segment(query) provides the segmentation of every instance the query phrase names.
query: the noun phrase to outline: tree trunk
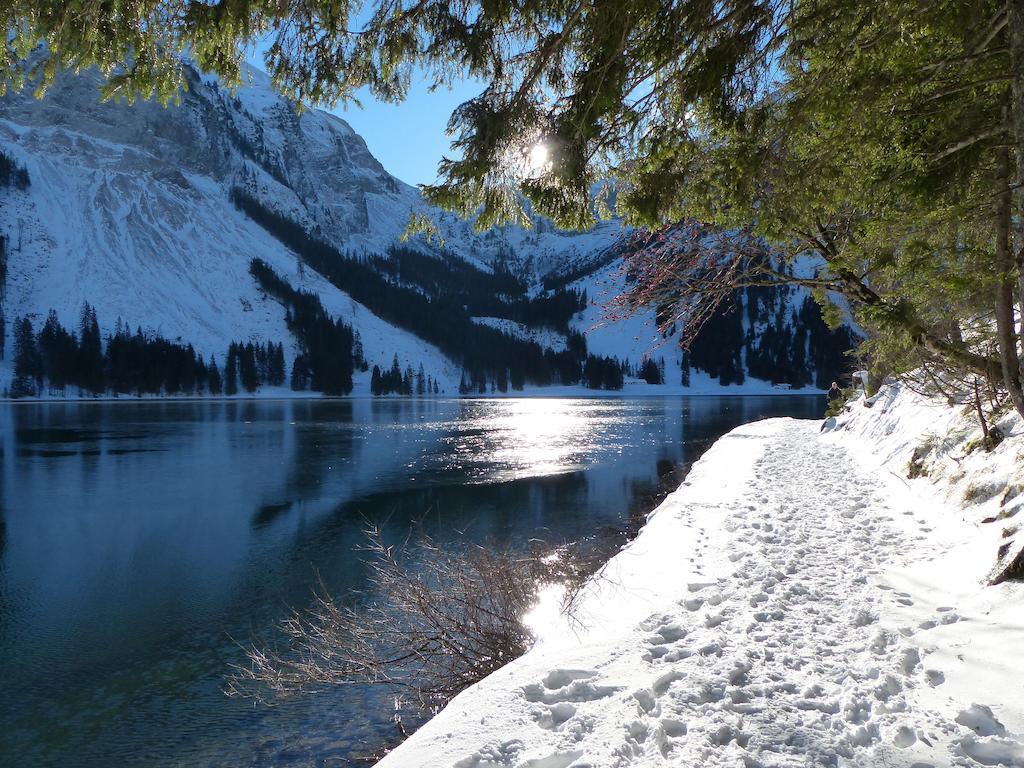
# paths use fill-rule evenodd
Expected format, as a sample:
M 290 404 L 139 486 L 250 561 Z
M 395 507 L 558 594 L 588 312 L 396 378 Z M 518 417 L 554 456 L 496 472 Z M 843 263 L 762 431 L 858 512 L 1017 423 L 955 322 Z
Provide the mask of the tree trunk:
M 1015 261 L 1010 245 L 1010 234 L 1012 198 L 1009 182 L 1010 175 L 1009 152 L 1004 146 L 996 149 L 996 179 L 997 191 L 995 217 L 995 266 L 997 274 L 997 283 L 995 293 L 995 314 L 1000 363 L 1004 382 L 1016 410 L 1024 417 L 1024 392 L 1021 388 L 1020 365 L 1017 347 L 1017 335 L 1014 323 L 1014 292 L 1017 282 L 1017 273 Z
M 905 332 L 915 345 L 930 355 L 951 365 L 981 376 L 990 376 L 994 368 L 999 366 L 999 361 L 972 351 L 963 342 L 957 343 L 939 337 L 922 323 L 913 307 L 908 301 L 888 302 L 867 285 L 856 275 L 848 269 L 839 269 L 836 273 L 845 286 L 842 292 L 850 301 L 872 307 L 877 321 L 895 329 Z
M 1007 21 L 1010 52 L 1011 74 L 1011 98 L 1010 121 L 1013 133 L 1016 159 L 1016 197 L 1017 201 L 1016 254 L 1018 277 L 1017 285 L 1021 323 L 1020 331 L 1022 344 L 1024 346 L 1024 0 L 1007 0 Z

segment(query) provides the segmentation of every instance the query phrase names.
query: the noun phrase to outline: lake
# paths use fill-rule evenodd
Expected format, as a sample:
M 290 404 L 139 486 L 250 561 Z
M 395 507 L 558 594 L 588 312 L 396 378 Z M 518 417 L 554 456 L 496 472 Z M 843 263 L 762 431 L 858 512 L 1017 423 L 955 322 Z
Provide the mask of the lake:
M 308 606 L 317 577 L 337 597 L 364 586 L 363 532 L 368 521 L 380 524 L 390 536 L 402 536 L 414 524 L 442 543 L 460 540 L 518 544 L 534 538 L 557 543 L 622 529 L 678 484 L 683 469 L 726 430 L 768 416 L 821 417 L 823 397 L 789 396 L 614 399 L 381 399 L 252 401 L 163 401 L 0 405 L 0 766 L 346 766 L 383 738 L 393 737 L 392 700 L 380 691 L 348 687 L 265 706 L 223 695 L 224 675 L 245 657 L 239 644 L 273 637 L 273 628 L 290 608 Z

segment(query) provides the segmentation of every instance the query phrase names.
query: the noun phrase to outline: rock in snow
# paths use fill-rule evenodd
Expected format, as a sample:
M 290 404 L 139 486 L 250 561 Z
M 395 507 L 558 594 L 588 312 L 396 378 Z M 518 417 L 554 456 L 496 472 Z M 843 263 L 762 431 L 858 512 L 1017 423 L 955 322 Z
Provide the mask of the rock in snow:
M 382 768 L 458 767 L 601 768 L 615 766 L 1024 766 L 1024 624 L 1020 620 L 1021 585 L 984 586 L 994 554 L 989 537 L 924 478 L 910 482 L 893 456 L 911 454 L 924 401 L 897 386 L 883 393 L 885 412 L 856 404 L 832 432 L 819 432 L 820 423 L 778 419 L 743 426 L 721 439 L 697 464 L 680 489 L 651 514 L 644 530 L 589 583 L 574 623 L 538 626 L 539 640 L 532 651 L 463 693 L 378 765 Z M 932 430 L 940 412 L 954 425 L 959 415 L 930 405 Z M 871 433 L 881 422 L 893 427 L 885 437 Z M 1019 451 L 1020 433 L 1005 441 Z

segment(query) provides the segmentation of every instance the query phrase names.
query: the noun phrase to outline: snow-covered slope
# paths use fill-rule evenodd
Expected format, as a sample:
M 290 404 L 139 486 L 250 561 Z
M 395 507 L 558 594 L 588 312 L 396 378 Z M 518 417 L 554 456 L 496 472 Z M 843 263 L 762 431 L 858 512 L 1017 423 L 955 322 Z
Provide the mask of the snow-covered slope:
M 858 405 L 845 417 L 846 429 L 820 433 L 819 423 L 777 419 L 746 425 L 723 437 L 695 466 L 682 487 L 653 512 L 641 534 L 588 583 L 572 624 L 565 623 L 545 598 L 532 622 L 540 638 L 533 650 L 463 693 L 378 765 L 382 768 L 528 768 L 659 766 L 1024 766 L 1024 669 L 1015 650 L 1024 646 L 1024 629 L 1019 620 L 1021 584 L 985 585 L 993 543 L 960 508 L 928 491 L 926 477 L 909 482 L 891 457 L 907 454 L 916 424 L 923 427 L 922 404 L 913 394 L 889 389 L 871 410 Z M 946 409 L 932 405 L 931 428 L 943 428 Z M 1006 441 L 1020 453 L 1020 424 Z M 979 461 L 968 473 L 988 479 Z M 987 463 L 1005 469 L 1006 461 L 996 456 Z
M 615 247 L 622 233 L 617 221 L 605 221 L 587 233 L 562 233 L 540 218 L 531 230 L 510 226 L 475 235 L 471 223 L 426 207 L 418 191 L 391 176 L 369 152 L 364 141 L 339 117 L 317 110 L 299 112 L 273 92 L 265 74 L 250 68 L 247 85 L 231 94 L 215 80 L 191 70 L 179 105 L 100 103 L 97 72 L 61 76 L 42 101 L 23 91 L 0 98 L 0 150 L 28 172 L 28 188 L 0 187 L 0 233 L 7 241 L 3 310 L 7 328 L 7 360 L 0 364 L 0 387 L 10 381 L 14 319 L 28 317 L 37 331 L 51 308 L 65 327 L 75 329 L 84 302 L 94 305 L 103 335 L 112 332 L 117 321 L 183 343 L 222 363 L 229 342 L 284 342 L 288 362 L 297 351 L 281 305 L 263 294 L 248 271 L 251 259 L 260 258 L 294 286 L 317 292 L 326 308 L 359 331 L 369 364 L 386 367 L 397 353 L 402 367 L 420 365 L 450 393 L 457 387 L 463 365 L 460 352 L 423 342 L 423 330 L 382 318 L 309 268 L 299 269 L 299 256 L 232 202 L 232 192 L 239 189 L 264 208 L 348 257 L 386 256 L 405 232 L 411 212 L 425 213 L 437 224 L 444 246 L 416 239 L 408 246 L 448 264 L 470 264 L 485 273 L 509 272 L 524 284 L 523 301 L 553 294 L 552 281 L 600 302 L 609 296 L 609 285 L 622 287 Z M 589 352 L 638 366 L 650 354 L 665 358 L 667 388 L 680 389 L 680 353 L 672 337 L 659 346 L 653 312 L 600 328 L 597 306 L 570 321 L 569 328 L 586 335 Z M 565 348 L 565 330 L 517 322 L 511 315 L 478 321 L 556 352 Z M 720 380 L 697 372 L 692 387 L 716 388 Z M 794 322 L 801 297 L 787 298 L 785 323 Z M 356 393 L 367 391 L 368 376 L 357 377 Z M 736 352 L 734 368 L 743 369 L 745 353 Z M 769 384 L 750 382 L 755 390 L 771 389 Z
M 38 325 L 52 307 L 66 326 L 74 328 L 84 301 L 95 305 L 103 332 L 109 332 L 118 320 L 193 346 L 202 354 L 222 356 L 231 340 L 277 340 L 285 342 L 289 361 L 294 352 L 281 305 L 263 295 L 248 271 L 251 258 L 261 258 L 299 287 L 318 292 L 324 305 L 344 318 L 361 333 L 369 362 L 388 365 L 396 352 L 403 362 L 422 362 L 427 373 L 442 382 L 458 382 L 458 371 L 442 354 L 410 333 L 387 325 L 308 269 L 300 277 L 296 257 L 231 204 L 226 191 L 241 178 L 263 186 L 282 209 L 356 248 L 393 242 L 418 194 L 387 175 L 347 124 L 321 111 L 296 116 L 254 72 L 255 83 L 232 97 L 210 82 L 194 78 L 179 108 L 145 103 L 130 106 L 97 103 L 95 74 L 61 78 L 45 99 L 38 102 L 26 94 L 7 96 L 0 104 L 0 145 L 28 170 L 32 183 L 27 191 L 4 190 L 0 228 L 10 244 L 4 312 L 10 328 L 13 317 L 29 316 Z

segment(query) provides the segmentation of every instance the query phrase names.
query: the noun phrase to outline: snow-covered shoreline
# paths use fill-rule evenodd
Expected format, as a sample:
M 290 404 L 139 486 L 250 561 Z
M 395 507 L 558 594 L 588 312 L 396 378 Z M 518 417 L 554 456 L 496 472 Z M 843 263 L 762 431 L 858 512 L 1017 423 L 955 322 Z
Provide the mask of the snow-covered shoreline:
M 370 394 L 368 386 L 358 386 L 350 395 L 330 396 L 308 391 L 293 391 L 284 387 L 265 387 L 254 393 L 239 393 L 235 395 L 119 395 L 90 396 L 86 395 L 54 396 L 47 395 L 21 398 L 0 398 L 0 403 L 129 402 L 224 401 L 239 402 L 309 399 L 313 400 L 330 399 L 339 400 L 372 398 L 377 400 L 398 399 L 446 400 L 453 399 L 466 399 L 568 398 L 581 399 L 748 396 L 823 396 L 825 392 L 816 388 L 784 389 L 756 379 L 744 385 L 683 387 L 674 385 L 650 385 L 643 382 L 629 382 L 620 390 L 600 390 L 579 386 L 531 386 L 515 391 L 460 395 L 456 393 L 418 396 L 388 395 L 377 397 Z
M 1024 594 L 1021 584 L 989 585 L 1001 533 L 983 522 L 996 504 L 1011 518 L 1023 500 L 1007 492 L 984 499 L 963 495 L 970 474 L 1010 488 L 1017 482 L 1024 431 L 1010 416 L 1000 425 L 1009 435 L 995 452 L 969 450 L 972 430 L 963 412 L 928 403 L 900 388 L 887 388 L 867 407 L 862 399 L 821 433 L 820 423 L 778 419 L 745 425 L 724 436 L 697 462 L 684 484 L 650 515 L 644 530 L 588 586 L 571 627 L 551 614 L 534 618 L 540 640 L 530 652 L 466 691 L 379 764 L 382 768 L 627 766 L 1024 765 L 1024 626 L 1018 617 Z M 930 473 L 908 481 L 908 460 L 927 442 Z M 941 471 L 944 458 L 967 468 L 962 477 Z

